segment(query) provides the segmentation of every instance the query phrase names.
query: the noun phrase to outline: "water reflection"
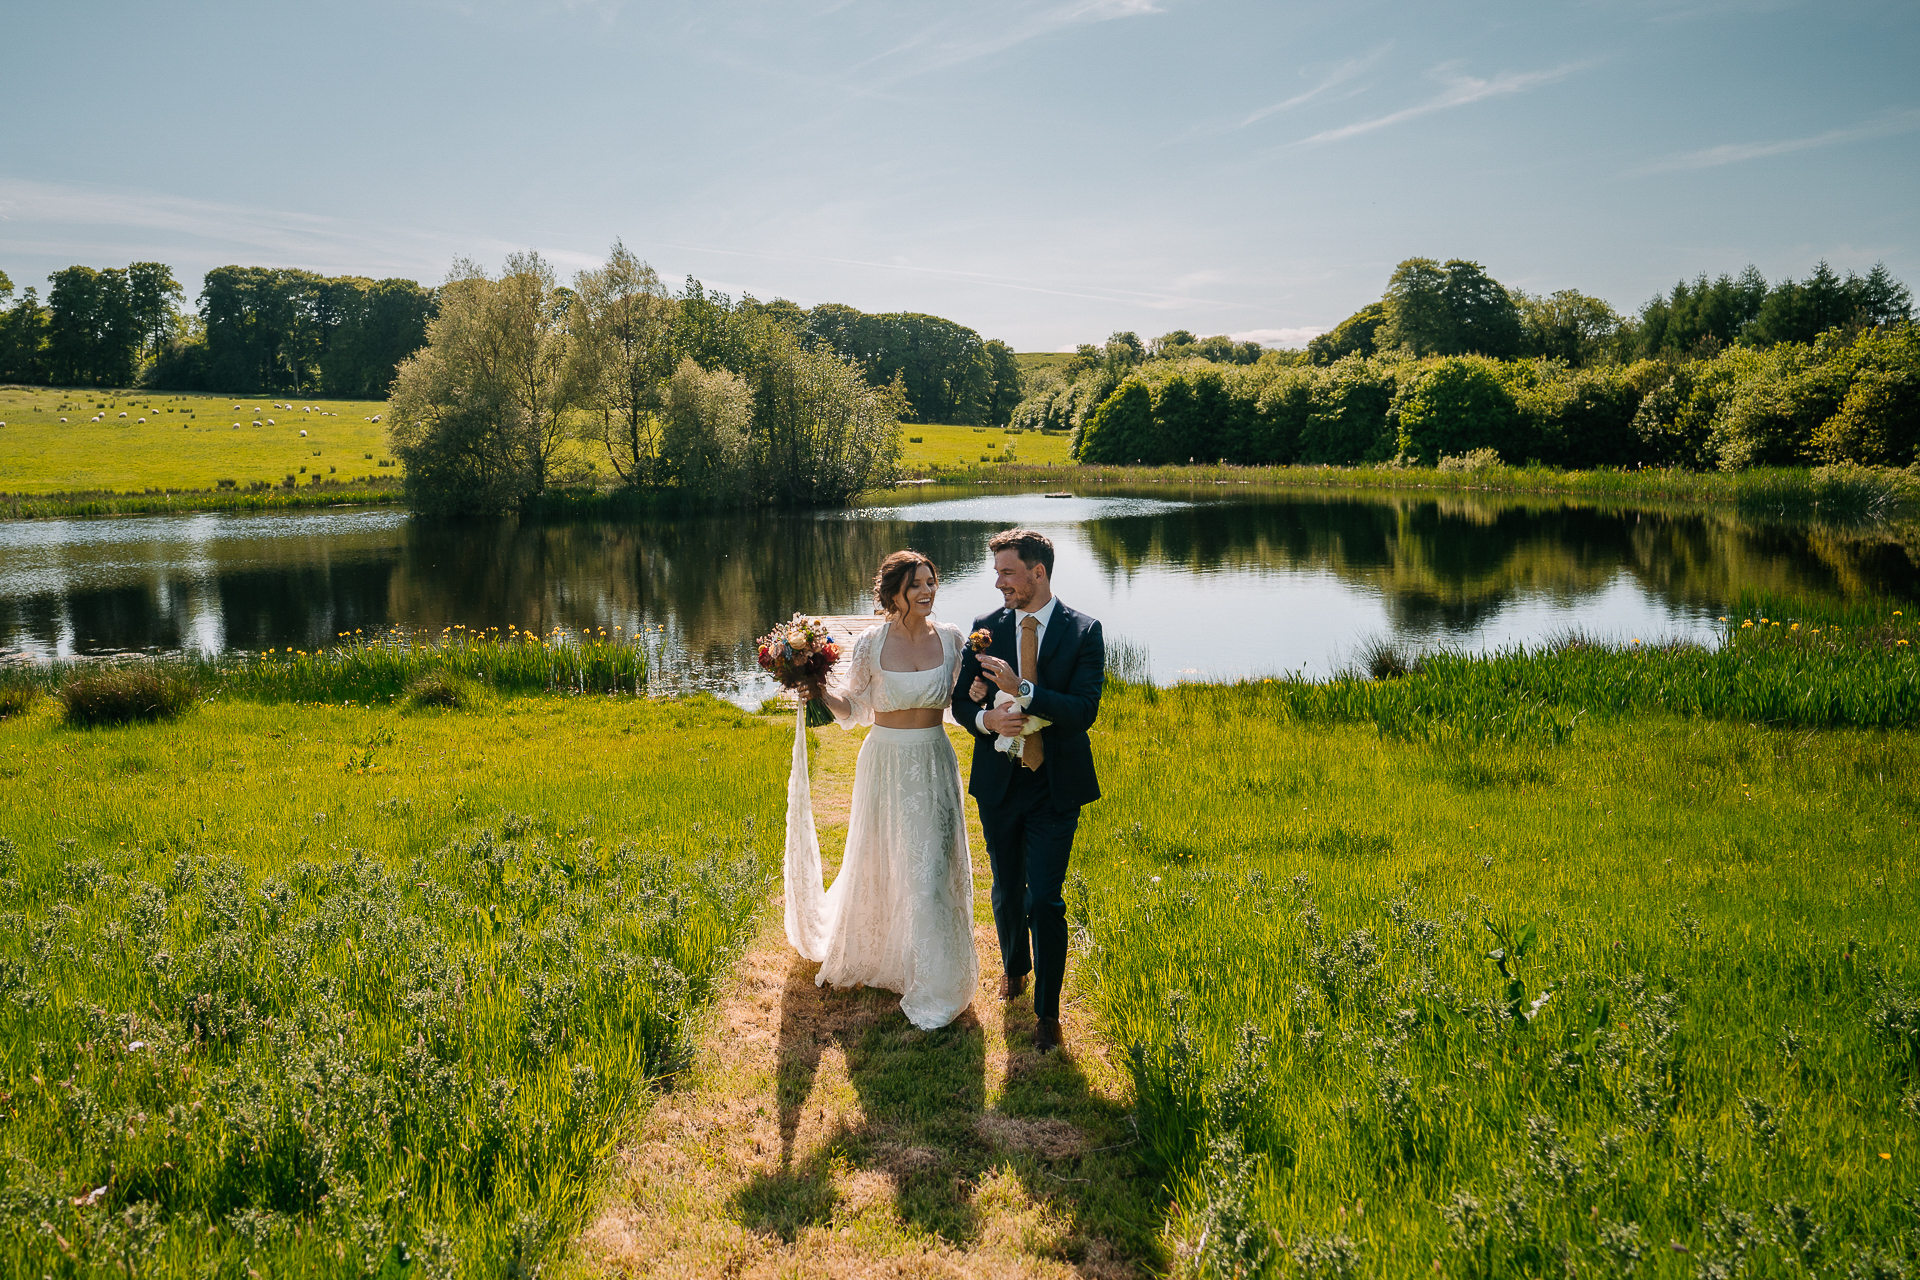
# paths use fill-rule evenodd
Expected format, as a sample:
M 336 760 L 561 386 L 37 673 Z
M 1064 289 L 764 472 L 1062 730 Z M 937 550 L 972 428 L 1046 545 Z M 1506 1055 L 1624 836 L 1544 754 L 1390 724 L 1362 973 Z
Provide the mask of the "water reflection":
M 389 510 L 0 524 L 0 649 L 36 658 L 129 650 L 317 648 L 344 631 L 456 625 L 665 627 L 672 680 L 750 701 L 764 691 L 748 661 L 747 638 L 790 612 L 864 612 L 872 568 L 886 552 L 906 545 L 928 552 L 944 569 L 941 616 L 960 623 L 995 604 L 985 539 L 1010 523 L 1047 527 L 1059 545 L 1058 588 L 1062 597 L 1106 620 L 1110 632 L 1150 646 L 1158 679 L 1332 669 L 1363 636 L 1389 631 L 1414 641 L 1482 647 L 1535 639 L 1574 624 L 1617 637 L 1704 634 L 1744 586 L 1817 596 L 1920 595 L 1920 547 L 1904 534 L 1856 534 L 1744 523 L 1730 514 L 1620 510 L 1472 497 L 1276 495 L 1213 490 L 1050 499 L 1034 493 L 929 492 L 845 513 L 738 515 L 556 525 L 432 522 Z

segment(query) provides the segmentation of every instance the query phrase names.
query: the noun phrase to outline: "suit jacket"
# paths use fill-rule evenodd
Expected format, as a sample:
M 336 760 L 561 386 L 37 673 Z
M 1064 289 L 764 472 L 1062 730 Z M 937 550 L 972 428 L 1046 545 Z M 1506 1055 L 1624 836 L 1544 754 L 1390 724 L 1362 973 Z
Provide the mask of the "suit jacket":
M 1044 744 L 1045 766 L 1055 804 L 1076 808 L 1101 797 L 1088 732 L 1097 717 L 1105 676 L 1104 641 L 1100 622 L 1071 609 L 1056 599 L 1056 609 L 1042 636 L 1029 712 L 1051 722 L 1039 732 Z M 999 804 L 1018 765 L 1012 757 L 993 748 L 994 734 L 981 734 L 976 726 L 978 712 L 992 705 L 993 692 L 983 704 L 967 697 L 974 678 L 982 674 L 977 655 L 969 645 L 963 653 L 952 703 L 954 718 L 975 737 L 968 792 L 984 805 Z M 1014 610 L 1002 608 L 976 618 L 970 630 L 988 629 L 994 637 L 988 652 L 1020 670 Z

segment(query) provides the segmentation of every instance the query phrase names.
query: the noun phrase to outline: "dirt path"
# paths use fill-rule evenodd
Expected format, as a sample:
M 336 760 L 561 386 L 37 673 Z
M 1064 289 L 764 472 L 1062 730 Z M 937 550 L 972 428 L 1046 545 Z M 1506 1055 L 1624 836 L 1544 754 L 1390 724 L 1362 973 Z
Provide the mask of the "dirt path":
M 1056 1276 L 1124 1277 L 1142 1273 L 1160 1215 L 1125 1113 L 1125 1074 L 1076 1008 L 1071 968 L 1063 1019 L 1068 1051 L 1043 1057 L 1033 1052 L 1031 999 L 1003 1005 L 994 991 L 1001 967 L 987 903 L 990 873 L 969 804 L 976 883 L 975 935 L 984 977 L 973 1007 L 947 1028 L 924 1034 L 907 1023 L 892 992 L 816 989 L 815 964 L 798 959 L 785 940 L 778 896 L 763 915 L 763 927 L 716 1000 L 691 1072 L 652 1109 L 637 1140 L 621 1151 L 604 1209 L 580 1239 L 575 1261 L 588 1273 L 653 1277 Z M 841 850 L 858 735 L 817 731 L 812 783 L 824 852 Z

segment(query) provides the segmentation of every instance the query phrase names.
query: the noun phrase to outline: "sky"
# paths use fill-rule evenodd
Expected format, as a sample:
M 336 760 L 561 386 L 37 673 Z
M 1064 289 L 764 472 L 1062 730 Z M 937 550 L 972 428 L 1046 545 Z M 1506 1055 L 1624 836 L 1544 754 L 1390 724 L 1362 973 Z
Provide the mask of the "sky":
M 1920 291 L 1920 5 L 1839 0 L 1589 0 L 1585 3 L 1246 3 L 1199 0 L 857 0 L 668 5 L 605 0 L 411 0 L 162 4 L 0 0 L 0 266 L 21 289 L 72 263 L 170 262 L 192 300 L 204 270 L 230 263 L 438 282 L 460 256 L 497 268 L 508 252 L 534 247 L 566 274 L 599 264 L 616 238 L 674 283 L 690 275 L 731 294 L 942 314 L 1023 350 L 1059 350 L 1130 329 L 1147 338 L 1177 328 L 1295 347 L 1380 295 L 1395 264 L 1410 256 L 1475 259 L 1504 284 L 1536 293 L 1576 287 L 1629 312 L 1679 278 L 1757 266 L 1770 278 L 1885 265 Z

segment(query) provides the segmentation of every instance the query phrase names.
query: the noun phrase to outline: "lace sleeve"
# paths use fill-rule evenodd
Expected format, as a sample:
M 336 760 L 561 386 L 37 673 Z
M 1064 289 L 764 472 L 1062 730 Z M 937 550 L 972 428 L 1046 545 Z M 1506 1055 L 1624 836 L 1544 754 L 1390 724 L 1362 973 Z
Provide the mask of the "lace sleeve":
M 835 667 L 829 676 L 829 687 L 850 703 L 848 716 L 835 715 L 836 723 L 849 730 L 857 726 L 871 726 L 874 722 L 875 671 L 878 667 L 879 650 L 884 641 L 886 624 L 880 623 L 866 629 L 854 642 L 850 651 Z

